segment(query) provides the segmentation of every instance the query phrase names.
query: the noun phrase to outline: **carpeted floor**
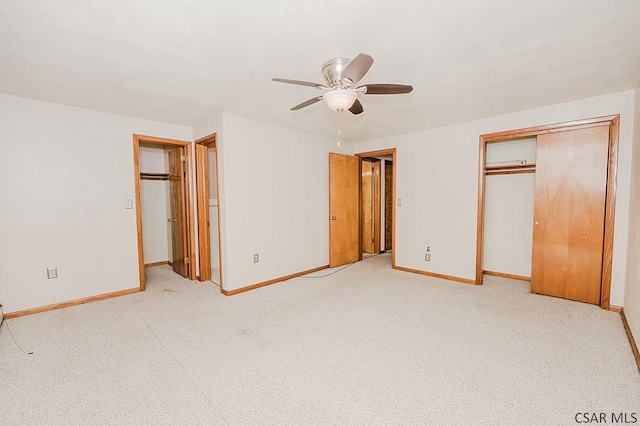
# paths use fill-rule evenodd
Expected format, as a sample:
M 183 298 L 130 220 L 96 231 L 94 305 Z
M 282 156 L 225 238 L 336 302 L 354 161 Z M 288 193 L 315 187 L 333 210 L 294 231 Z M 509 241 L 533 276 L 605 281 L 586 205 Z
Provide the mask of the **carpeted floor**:
M 388 254 L 370 258 L 321 279 L 300 278 L 230 297 L 221 296 L 215 284 L 185 281 L 165 266 L 149 268 L 146 292 L 6 321 L 0 329 L 0 425 L 338 425 L 468 425 L 573 425 L 578 413 L 605 413 L 610 424 L 612 413 L 635 413 L 640 420 L 640 378 L 619 315 L 587 304 L 530 294 L 528 283 L 488 277 L 484 286 L 472 286 L 391 270 Z M 13 342 L 6 323 L 23 349 L 33 355 L 23 354 Z M 323 276 L 333 272 L 327 269 L 312 276 Z

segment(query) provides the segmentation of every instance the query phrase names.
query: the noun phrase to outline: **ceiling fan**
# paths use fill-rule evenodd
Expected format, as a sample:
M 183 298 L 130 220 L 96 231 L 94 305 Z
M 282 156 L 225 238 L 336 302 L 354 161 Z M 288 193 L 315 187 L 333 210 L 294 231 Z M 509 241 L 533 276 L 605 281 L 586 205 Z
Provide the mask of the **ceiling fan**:
M 368 72 L 374 61 L 372 57 L 362 53 L 353 59 L 335 58 L 328 61 L 322 66 L 322 73 L 325 79 L 325 84 L 296 80 L 275 78 L 271 80 L 278 82 L 313 87 L 325 91 L 323 95 L 312 98 L 291 108 L 294 112 L 323 100 L 325 101 L 329 108 L 340 113 L 347 109 L 353 114 L 359 114 L 363 112 L 363 106 L 357 98 L 358 94 L 368 94 L 381 95 L 410 93 L 413 89 L 412 85 L 392 84 L 368 84 L 354 87 L 364 76 Z

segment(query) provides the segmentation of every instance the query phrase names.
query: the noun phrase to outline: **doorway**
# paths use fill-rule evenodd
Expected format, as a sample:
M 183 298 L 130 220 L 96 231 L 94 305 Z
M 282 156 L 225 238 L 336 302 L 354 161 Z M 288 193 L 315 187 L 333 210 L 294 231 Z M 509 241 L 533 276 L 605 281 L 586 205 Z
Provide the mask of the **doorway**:
M 487 177 L 496 174 L 512 174 L 535 173 L 535 184 L 533 204 L 532 237 L 531 292 L 598 304 L 604 309 L 609 309 L 613 250 L 613 229 L 615 208 L 619 115 L 488 134 L 480 136 L 480 155 L 478 203 L 478 225 L 476 256 L 476 284 L 483 284 L 483 258 L 485 215 L 487 196 Z M 534 163 L 487 164 L 487 152 L 489 145 L 515 139 L 532 137 L 536 139 Z
M 185 278 L 193 279 L 195 275 L 195 264 L 192 260 L 195 249 L 194 245 L 190 190 L 190 153 L 188 149 L 191 142 L 141 135 L 133 135 L 136 215 L 140 290 L 144 291 L 146 287 L 145 263 L 152 265 L 170 263 L 174 271 Z M 165 215 L 162 221 L 166 220 L 165 231 L 166 255 L 170 259 L 151 262 L 145 262 L 145 233 L 147 242 L 150 246 L 148 256 L 152 251 L 150 236 L 159 237 L 150 229 L 152 217 L 161 217 Z M 144 184 L 146 200 L 153 199 L 154 206 L 144 209 L 142 188 Z M 149 154 L 141 159 L 141 150 Z M 148 170 L 141 170 L 141 165 L 151 168 Z M 160 212 L 154 212 L 155 208 Z
M 219 155 L 217 141 L 217 133 L 213 133 L 195 141 L 196 157 L 196 180 L 198 223 L 198 248 L 200 274 L 198 278 L 201 281 L 211 281 L 220 287 L 223 292 L 222 274 L 221 239 L 219 189 Z
M 393 207 L 393 161 L 390 155 L 385 156 L 367 157 L 361 158 L 361 191 L 361 230 L 362 252 L 364 257 L 370 255 L 391 252 L 393 229 L 392 225 Z
M 333 153 L 329 153 L 329 227 L 330 267 L 335 267 L 354 262 L 362 259 L 363 241 L 368 238 L 372 240 L 377 239 L 377 253 L 383 250 L 387 251 L 391 250 L 391 266 L 395 269 L 395 238 L 396 214 L 395 210 L 396 154 L 396 148 L 390 148 L 382 150 L 358 153 L 353 156 Z M 385 176 L 384 190 L 380 190 L 376 208 L 375 204 L 369 204 L 368 209 L 377 209 L 378 213 L 385 212 L 384 220 L 378 222 L 377 231 L 373 222 L 371 232 L 367 231 L 370 236 L 363 238 L 363 229 L 367 227 L 363 222 L 361 213 L 364 209 L 362 204 L 363 162 L 372 162 L 372 158 L 374 165 L 378 163 L 380 168 L 385 167 L 384 171 L 379 171 L 378 186 L 380 187 L 381 176 Z M 376 251 L 376 241 L 367 242 L 367 246 L 372 243 L 371 250 Z M 375 180 L 375 169 L 373 175 Z

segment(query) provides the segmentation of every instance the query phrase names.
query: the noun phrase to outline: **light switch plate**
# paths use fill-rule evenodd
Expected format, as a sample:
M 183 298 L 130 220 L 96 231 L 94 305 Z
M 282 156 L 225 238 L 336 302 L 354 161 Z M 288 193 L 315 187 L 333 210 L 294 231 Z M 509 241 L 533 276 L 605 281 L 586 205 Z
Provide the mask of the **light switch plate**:
M 58 274 L 57 267 L 53 267 L 55 268 L 47 268 L 47 278 L 49 279 L 53 279 L 58 277 Z

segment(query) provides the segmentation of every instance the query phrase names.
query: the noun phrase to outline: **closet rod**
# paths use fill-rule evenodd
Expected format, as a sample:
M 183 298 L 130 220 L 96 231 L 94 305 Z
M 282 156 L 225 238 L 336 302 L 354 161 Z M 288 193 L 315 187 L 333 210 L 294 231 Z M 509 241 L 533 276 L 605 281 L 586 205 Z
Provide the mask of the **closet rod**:
M 170 178 L 168 173 L 157 173 L 145 172 L 141 172 L 140 175 L 140 179 L 145 180 L 169 180 Z
M 535 173 L 535 169 L 531 168 L 529 169 L 504 170 L 486 171 L 485 172 L 485 176 L 499 175 L 518 174 Z
M 528 163 L 526 164 L 516 164 L 494 165 L 485 165 L 485 169 L 486 171 L 493 170 L 497 170 L 518 169 L 524 169 L 531 168 L 535 169 L 535 163 Z

